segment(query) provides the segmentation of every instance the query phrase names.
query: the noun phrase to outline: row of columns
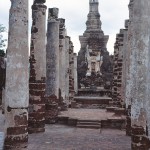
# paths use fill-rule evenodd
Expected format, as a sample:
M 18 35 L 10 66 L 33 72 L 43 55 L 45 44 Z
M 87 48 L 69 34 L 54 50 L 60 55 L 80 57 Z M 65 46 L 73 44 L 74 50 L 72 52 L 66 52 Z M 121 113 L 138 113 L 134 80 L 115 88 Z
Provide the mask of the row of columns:
M 46 0 L 42 1 L 35 0 L 32 6 L 32 24 L 31 35 L 30 56 L 29 58 L 28 39 L 28 0 L 11 0 L 11 5 L 9 19 L 9 33 L 7 55 L 6 77 L 5 96 L 4 102 L 5 116 L 5 149 L 19 149 L 27 147 L 28 133 L 45 132 L 45 123 L 55 123 L 59 111 L 66 108 L 70 103 L 74 96 L 74 78 L 77 78 L 75 70 L 74 59 L 76 63 L 76 58 L 73 53 L 73 45 L 70 38 L 66 34 L 65 23 L 65 19 L 58 19 L 58 8 L 50 8 L 48 11 L 47 36 L 47 43 L 46 40 L 46 12 L 47 8 L 44 4 Z
M 120 86 L 114 87 L 117 91 L 120 98 L 118 99 L 114 99 L 114 101 L 122 103 L 122 100 L 125 105 L 127 112 L 127 123 L 126 130 L 127 135 L 131 135 L 132 144 L 132 150 L 150 150 L 150 109 L 150 103 L 149 99 L 150 95 L 149 89 L 150 83 L 150 73 L 149 69 L 150 59 L 149 51 L 150 47 L 150 22 L 149 18 L 150 14 L 150 4 L 149 0 L 130 0 L 129 7 L 129 20 L 126 21 L 126 29 L 121 30 L 120 47 L 115 45 L 115 57 L 118 62 L 114 62 L 115 65 L 121 65 L 120 71 L 117 67 L 116 72 L 114 69 L 114 74 L 118 75 L 121 70 L 122 74 L 120 73 L 121 77 Z M 118 60 L 120 53 L 122 56 L 122 66 Z M 116 76 L 116 80 L 120 80 L 120 76 Z M 117 37 L 117 44 L 118 42 L 118 35 Z

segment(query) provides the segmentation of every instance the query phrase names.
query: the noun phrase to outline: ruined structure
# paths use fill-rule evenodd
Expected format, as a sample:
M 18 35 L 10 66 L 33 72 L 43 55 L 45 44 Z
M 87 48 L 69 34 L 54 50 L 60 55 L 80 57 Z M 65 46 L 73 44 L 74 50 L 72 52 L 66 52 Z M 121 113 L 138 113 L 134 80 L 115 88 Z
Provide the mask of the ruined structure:
M 113 85 L 112 92 L 113 104 L 116 106 L 123 107 L 121 106 L 125 105 L 123 94 L 124 93 L 123 89 L 123 85 L 125 81 L 124 79 L 123 81 L 123 74 L 124 76 L 125 72 L 123 72 L 123 63 L 124 65 L 123 61 L 125 54 L 126 49 L 124 49 L 126 45 L 126 42 L 124 40 L 126 39 L 125 34 L 127 30 L 128 29 L 121 29 L 119 34 L 117 34 L 116 38 L 116 42 L 114 48 L 114 60 L 113 77 L 113 82 L 112 87 Z M 124 69 L 125 71 L 125 68 Z
M 109 56 L 109 52 L 107 50 L 107 44 L 109 37 L 108 35 L 105 35 L 101 28 L 102 23 L 101 22 L 100 18 L 99 9 L 98 8 L 99 4 L 98 0 L 90 0 L 89 3 L 89 12 L 86 23 L 86 29 L 82 36 L 79 36 L 79 38 L 81 45 L 80 51 L 79 51 L 77 59 L 77 68 L 78 88 L 75 88 L 75 92 L 78 89 L 75 99 L 76 102 L 78 106 L 74 106 L 77 107 L 104 108 L 108 107 L 111 100 L 111 87 L 113 76 L 113 57 Z
M 45 130 L 45 96 L 46 76 L 46 28 L 46 9 L 47 7 L 42 3 L 34 0 L 34 4 L 32 6 L 32 21 L 31 38 L 30 57 L 30 76 L 29 85 L 30 89 L 29 96 L 29 101 L 30 105 L 29 110 L 29 133 L 42 132 L 46 131 Z
M 47 38 L 47 42 L 46 53 L 47 51 L 46 60 L 46 69 L 47 73 L 46 78 L 47 76 L 46 83 L 46 98 L 47 96 L 46 105 L 46 122 L 48 123 L 52 123 L 56 122 L 56 117 L 58 114 L 59 110 L 65 110 L 73 99 L 74 95 L 74 63 L 73 58 L 74 60 L 73 53 L 73 45 L 69 37 L 68 38 L 66 34 L 65 23 L 65 19 L 61 18 L 58 18 L 58 8 L 50 8 L 49 11 L 48 25 Z
M 90 8 L 88 16 L 88 19 L 86 23 L 86 31 L 79 38 L 81 44 L 81 48 L 78 54 L 78 82 L 79 88 L 83 87 L 93 87 L 91 86 L 100 87 L 104 87 L 106 83 L 107 84 L 111 84 L 112 80 L 112 62 L 106 47 L 109 36 L 105 35 L 101 28 L 100 13 L 99 15 L 98 7 L 99 3 L 98 0 L 90 0 L 89 3 Z
M 5 132 L 6 136 L 5 141 L 5 148 L 12 149 L 21 149 L 21 148 L 26 146 L 28 139 L 28 114 L 29 92 L 29 62 L 28 35 L 28 0 L 11 0 L 11 5 L 9 19 L 9 36 L 8 40 L 7 57 L 6 75 L 5 96 Z
M 84 120 L 71 117 L 62 116 L 60 123 L 64 122 L 69 125 L 80 127 L 109 128 L 125 129 L 125 109 L 127 114 L 126 123 L 126 134 L 131 136 L 131 142 L 132 150 L 150 150 L 150 96 L 149 92 L 150 76 L 149 70 L 150 58 L 149 52 L 150 46 L 150 4 L 149 0 L 130 0 L 129 9 L 129 20 L 125 20 L 125 28 L 120 30 L 116 37 L 114 49 L 114 57 L 110 56 L 106 48 L 108 37 L 102 31 L 101 26 L 100 15 L 98 11 L 98 0 L 89 0 L 90 10 L 88 15 L 88 19 L 86 23 L 87 27 L 85 33 L 80 37 L 81 47 L 78 58 L 74 52 L 74 47 L 70 37 L 66 34 L 65 19 L 58 17 L 58 8 L 50 8 L 48 11 L 47 44 L 46 43 L 46 32 L 45 23 L 46 11 L 45 0 L 34 0 L 32 7 L 32 21 L 30 56 L 29 60 L 28 39 L 28 0 L 11 0 L 11 4 L 9 20 L 9 34 L 7 54 L 6 77 L 6 84 L 5 81 L 5 66 L 4 53 L 0 51 L 0 101 L 2 96 L 2 88 L 6 87 L 3 98 L 5 113 L 5 149 L 23 149 L 27 147 L 28 133 L 45 132 L 45 123 L 56 123 L 58 114 L 60 110 L 64 110 L 68 107 L 83 108 L 95 108 L 99 111 L 100 108 L 105 108 L 103 114 L 107 116 L 102 116 L 101 120 Z M 111 114 L 108 118 L 107 114 L 110 110 Z

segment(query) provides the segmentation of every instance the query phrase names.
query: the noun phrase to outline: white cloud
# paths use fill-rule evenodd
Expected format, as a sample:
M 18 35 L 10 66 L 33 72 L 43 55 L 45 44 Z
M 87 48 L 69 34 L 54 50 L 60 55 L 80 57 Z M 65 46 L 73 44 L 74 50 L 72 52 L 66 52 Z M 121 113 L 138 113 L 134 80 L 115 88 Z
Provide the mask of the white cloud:
M 48 8 L 56 7 L 59 8 L 59 17 L 61 18 L 65 18 L 66 20 L 66 26 L 68 35 L 72 37 L 71 38 L 73 42 L 75 47 L 74 48 L 77 53 L 80 49 L 80 45 L 78 37 L 80 35 L 82 35 L 86 28 L 85 23 L 87 19 L 87 17 L 89 6 L 89 0 L 77 0 L 73 1 L 67 0 L 47 0 L 46 4 Z M 102 26 L 102 30 L 103 30 L 105 34 L 110 36 L 108 44 L 108 49 L 112 54 L 114 45 L 115 39 L 116 34 L 119 32 L 120 28 L 124 28 L 124 20 L 129 18 L 128 17 L 128 6 L 129 0 L 114 0 L 116 1 L 110 0 L 99 0 L 99 11 L 101 15 Z M 0 0 L 0 23 L 7 27 L 8 27 L 8 17 L 10 5 L 10 0 Z M 31 4 L 32 4 L 33 0 L 29 0 L 30 4 L 29 8 L 31 8 Z M 30 10 L 30 25 L 31 23 L 31 9 Z

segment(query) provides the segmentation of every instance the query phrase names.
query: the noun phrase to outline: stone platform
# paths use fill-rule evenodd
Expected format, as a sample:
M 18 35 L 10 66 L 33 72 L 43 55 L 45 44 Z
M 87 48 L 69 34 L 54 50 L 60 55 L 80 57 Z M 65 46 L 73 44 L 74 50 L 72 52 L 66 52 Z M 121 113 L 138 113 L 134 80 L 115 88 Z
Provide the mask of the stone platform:
M 131 150 L 130 146 L 131 144 L 131 138 L 127 136 L 125 136 L 125 131 L 121 130 L 112 129 L 108 129 L 102 128 L 101 130 L 97 129 L 87 129 L 83 128 L 71 127 L 63 125 L 57 125 L 46 125 L 46 129 L 44 133 L 32 134 L 29 135 L 28 148 L 18 150 Z M 82 119 L 88 119 L 92 120 L 99 119 L 105 119 L 105 118 L 113 116 L 113 112 L 107 113 L 106 114 L 106 110 L 79 109 L 81 111 L 77 111 L 78 109 L 69 109 L 69 111 L 63 112 L 64 115 L 67 114 L 71 116 L 76 117 L 81 120 Z M 4 117 L 1 113 L 1 110 L 0 113 L 0 132 L 3 132 L 4 128 Z M 3 133 L 0 133 L 0 150 L 3 150 L 3 143 L 4 137 Z
M 100 97 L 105 96 L 109 96 L 107 97 L 111 96 L 111 90 L 107 90 L 102 88 L 98 89 L 93 89 L 85 88 L 83 89 L 79 89 L 78 92 L 78 96 L 87 96 L 88 94 L 89 98 L 91 96 L 98 96 Z
M 82 128 L 70 127 L 62 125 L 46 125 L 46 131 L 45 133 L 33 134 L 29 135 L 29 139 L 28 150 L 131 150 L 130 146 L 131 144 L 131 138 L 125 135 L 125 132 L 123 131 L 111 129 L 104 129 L 100 132 L 96 129 L 88 129 Z
M 78 108 L 92 108 L 92 109 L 96 108 L 94 109 L 99 108 L 105 108 L 109 106 L 110 106 L 110 102 L 113 100 L 109 97 L 103 96 L 104 97 L 92 96 L 88 97 L 90 96 L 75 96 L 74 99 L 75 104 L 71 107 L 75 108 L 73 107 Z
M 91 124 L 95 126 L 99 123 L 99 129 L 105 128 L 116 129 L 121 129 L 121 130 L 125 129 L 125 123 L 126 119 L 125 115 L 117 115 L 113 112 L 109 112 L 105 109 L 70 109 L 67 111 L 61 112 L 61 113 L 58 117 L 58 123 L 63 124 L 69 125 L 70 126 L 74 126 L 78 127 L 79 122 L 87 122 L 87 124 L 83 124 L 87 127 L 89 124 L 89 128 L 93 128 L 90 126 Z M 96 122 L 95 124 L 93 123 L 94 121 Z

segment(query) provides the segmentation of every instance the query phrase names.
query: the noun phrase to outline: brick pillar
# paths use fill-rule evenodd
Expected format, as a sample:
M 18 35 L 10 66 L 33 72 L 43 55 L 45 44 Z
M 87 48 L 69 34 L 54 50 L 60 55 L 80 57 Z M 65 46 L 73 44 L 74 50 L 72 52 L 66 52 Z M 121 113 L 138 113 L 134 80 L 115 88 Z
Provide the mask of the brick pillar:
M 47 7 L 43 4 L 35 1 L 33 5 L 32 6 L 32 21 L 31 40 L 30 59 L 30 75 L 29 86 L 30 90 L 29 95 L 29 101 L 30 105 L 29 110 L 29 133 L 44 132 L 45 130 L 45 99 L 46 73 L 46 26 L 46 9 Z
M 113 69 L 113 78 L 112 89 L 112 93 L 113 105 L 118 105 L 117 98 L 117 93 L 118 95 L 117 90 L 117 82 L 118 68 L 118 52 L 119 54 L 117 43 L 115 43 L 114 48 L 114 53 L 113 62 L 114 60 Z
M 122 69 L 123 65 L 123 47 L 124 35 L 124 31 L 125 30 L 121 29 L 119 34 L 117 34 L 116 38 L 116 42 L 114 48 L 114 61 L 113 82 L 112 94 L 113 102 L 114 105 L 117 106 L 121 107 L 123 104 L 124 103 L 122 97 L 122 75 L 123 67 Z
M 134 57 L 133 58 L 133 62 L 131 65 L 133 69 L 132 87 L 131 108 L 131 128 L 132 146 L 132 150 L 146 150 L 150 149 L 150 143 L 149 139 L 150 135 L 150 104 L 150 94 L 149 90 L 150 88 L 150 75 L 149 71 L 150 57 L 149 52 L 150 54 L 150 18 L 149 20 L 150 12 L 150 1 L 148 0 L 134 0 L 133 9 L 133 16 L 131 25 L 132 27 L 132 44 L 131 50 Z
M 123 29 L 124 38 L 123 39 L 123 48 L 122 53 L 123 57 L 122 70 L 122 81 L 121 85 L 122 83 L 121 90 L 121 98 L 125 108 L 126 100 L 126 94 L 125 96 L 126 90 L 126 85 L 127 71 L 128 67 L 127 63 L 129 59 L 127 52 L 128 54 L 128 28 L 129 20 L 125 20 L 125 25 L 124 23 L 125 29 Z
M 58 20 L 58 9 L 56 8 L 50 8 L 49 10 L 49 14 L 47 31 L 47 35 L 46 58 L 46 94 L 47 98 L 46 103 L 46 123 L 54 123 L 56 122 L 56 118 L 58 114 L 59 92 L 59 26 L 60 22 Z
M 16 150 L 17 148 L 20 149 L 27 146 L 28 136 L 28 113 L 29 91 L 29 70 L 28 65 L 29 67 L 28 38 L 28 0 L 11 0 L 11 5 L 9 19 L 9 34 L 7 54 L 6 80 L 5 93 L 5 136 L 6 134 L 5 143 L 5 149 L 12 149 Z
M 145 129 L 141 126 L 132 125 L 131 131 L 132 131 L 131 137 L 132 143 L 131 147 L 132 149 L 133 150 L 149 150 L 150 148 L 150 141 L 147 136 L 146 133 Z

